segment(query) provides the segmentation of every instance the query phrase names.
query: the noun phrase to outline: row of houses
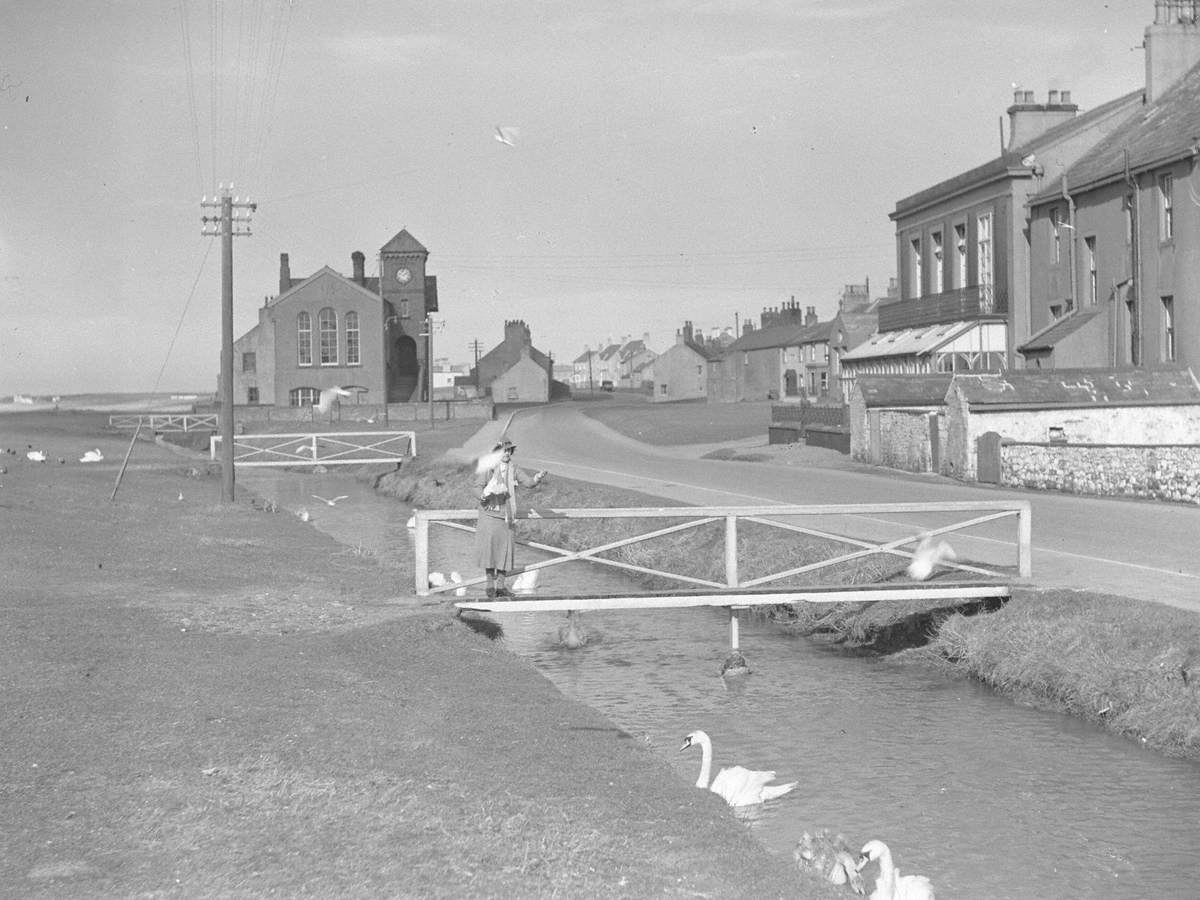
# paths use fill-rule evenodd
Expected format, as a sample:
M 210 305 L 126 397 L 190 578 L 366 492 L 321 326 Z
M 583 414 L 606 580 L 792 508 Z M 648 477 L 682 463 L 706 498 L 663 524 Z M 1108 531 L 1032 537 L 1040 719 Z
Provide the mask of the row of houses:
M 890 217 L 895 227 L 897 276 L 888 296 L 878 299 L 845 296 L 833 321 L 811 323 L 793 307 L 781 311 L 787 319 L 747 331 L 718 352 L 693 340 L 686 325 L 654 368 L 654 396 L 658 401 L 702 397 L 718 401 L 797 397 L 849 401 L 861 376 L 945 375 L 1037 369 L 1181 369 L 1200 361 L 1200 0 L 1158 0 L 1144 35 L 1145 86 L 1082 112 L 1066 90 L 1049 90 L 1043 103 L 1030 90 L 1016 90 L 1008 112 L 1008 138 L 999 156 L 898 201 Z

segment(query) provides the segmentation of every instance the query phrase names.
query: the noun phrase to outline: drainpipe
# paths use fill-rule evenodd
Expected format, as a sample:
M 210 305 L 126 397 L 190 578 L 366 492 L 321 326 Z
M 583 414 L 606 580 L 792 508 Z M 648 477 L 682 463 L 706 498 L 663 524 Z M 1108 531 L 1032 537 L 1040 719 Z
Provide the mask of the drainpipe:
M 1070 233 L 1070 240 L 1068 246 L 1069 256 L 1071 301 L 1072 309 L 1078 308 L 1077 265 L 1077 247 L 1076 208 L 1075 203 L 1068 191 L 1065 171 L 1062 177 L 1062 195 L 1067 204 L 1068 214 L 1068 221 L 1067 226 Z
M 1130 286 L 1134 314 L 1131 318 L 1131 332 L 1137 332 L 1129 334 L 1131 365 L 1141 365 L 1143 356 L 1141 347 L 1142 337 L 1142 309 L 1140 285 L 1141 236 L 1140 221 L 1140 200 L 1137 180 L 1131 175 L 1129 163 L 1129 152 L 1127 147 L 1124 151 L 1124 162 L 1125 182 L 1132 191 L 1131 282 Z M 1112 363 L 1115 369 L 1116 358 Z

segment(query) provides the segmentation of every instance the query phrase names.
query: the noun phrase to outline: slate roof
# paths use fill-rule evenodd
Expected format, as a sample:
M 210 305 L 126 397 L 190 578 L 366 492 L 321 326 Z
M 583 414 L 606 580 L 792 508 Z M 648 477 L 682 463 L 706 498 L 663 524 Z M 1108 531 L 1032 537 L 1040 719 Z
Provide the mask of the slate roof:
M 1129 169 L 1135 171 L 1150 168 L 1169 161 L 1192 155 L 1192 149 L 1200 139 L 1200 64 L 1194 67 L 1157 101 L 1146 106 L 1081 157 L 1067 172 L 1067 186 L 1071 193 L 1092 188 L 1124 177 L 1126 149 L 1129 155 Z M 1033 202 L 1041 202 L 1061 196 L 1061 184 L 1054 189 L 1040 192 Z
M 1024 344 L 1017 348 L 1019 352 L 1050 349 L 1056 346 L 1058 342 L 1085 326 L 1092 320 L 1104 312 L 1104 308 L 1097 306 L 1073 312 L 1054 321 L 1030 337 Z
M 941 406 L 954 376 L 946 375 L 864 375 L 856 379 L 854 387 L 862 393 L 867 407 Z
M 793 346 L 797 346 L 804 327 L 794 324 L 782 324 L 756 329 L 746 333 L 724 348 L 725 352 L 736 351 L 744 352 Z
M 428 254 L 428 250 L 405 229 L 402 229 L 381 248 L 381 253 L 398 252 L 402 253 L 409 252 Z
M 1200 385 L 1190 369 L 1158 370 L 1134 369 L 1119 371 L 1107 369 L 1072 369 L 1044 370 L 1024 369 L 1001 374 L 959 375 L 954 378 L 954 387 L 973 408 L 992 406 L 1081 407 L 1136 405 L 1167 405 L 1200 404 Z

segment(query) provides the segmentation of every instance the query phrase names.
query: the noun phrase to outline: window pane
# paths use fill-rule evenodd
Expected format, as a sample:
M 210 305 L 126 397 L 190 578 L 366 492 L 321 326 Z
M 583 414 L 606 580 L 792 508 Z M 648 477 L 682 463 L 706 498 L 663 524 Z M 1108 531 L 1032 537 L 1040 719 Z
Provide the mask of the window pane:
M 345 321 L 347 349 L 347 357 L 346 361 L 348 365 L 357 365 L 361 364 L 360 347 L 359 318 L 356 312 L 351 311 L 346 313 Z
M 297 361 L 299 366 L 311 366 L 313 361 L 312 354 L 312 330 L 311 317 L 308 312 L 300 312 L 297 317 L 297 346 L 298 356 Z
M 336 312 L 330 307 L 320 310 L 319 317 L 320 339 L 320 365 L 337 365 L 338 359 Z

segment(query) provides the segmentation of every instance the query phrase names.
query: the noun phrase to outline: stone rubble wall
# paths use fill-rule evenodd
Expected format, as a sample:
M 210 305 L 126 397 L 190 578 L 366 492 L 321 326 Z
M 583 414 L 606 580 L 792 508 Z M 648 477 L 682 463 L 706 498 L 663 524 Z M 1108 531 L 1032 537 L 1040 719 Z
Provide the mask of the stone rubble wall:
M 1130 497 L 1200 504 L 1200 445 L 1133 445 L 1099 444 L 1088 445 L 1014 442 L 1004 441 L 1001 452 L 1001 479 L 1004 486 L 1104 496 Z

